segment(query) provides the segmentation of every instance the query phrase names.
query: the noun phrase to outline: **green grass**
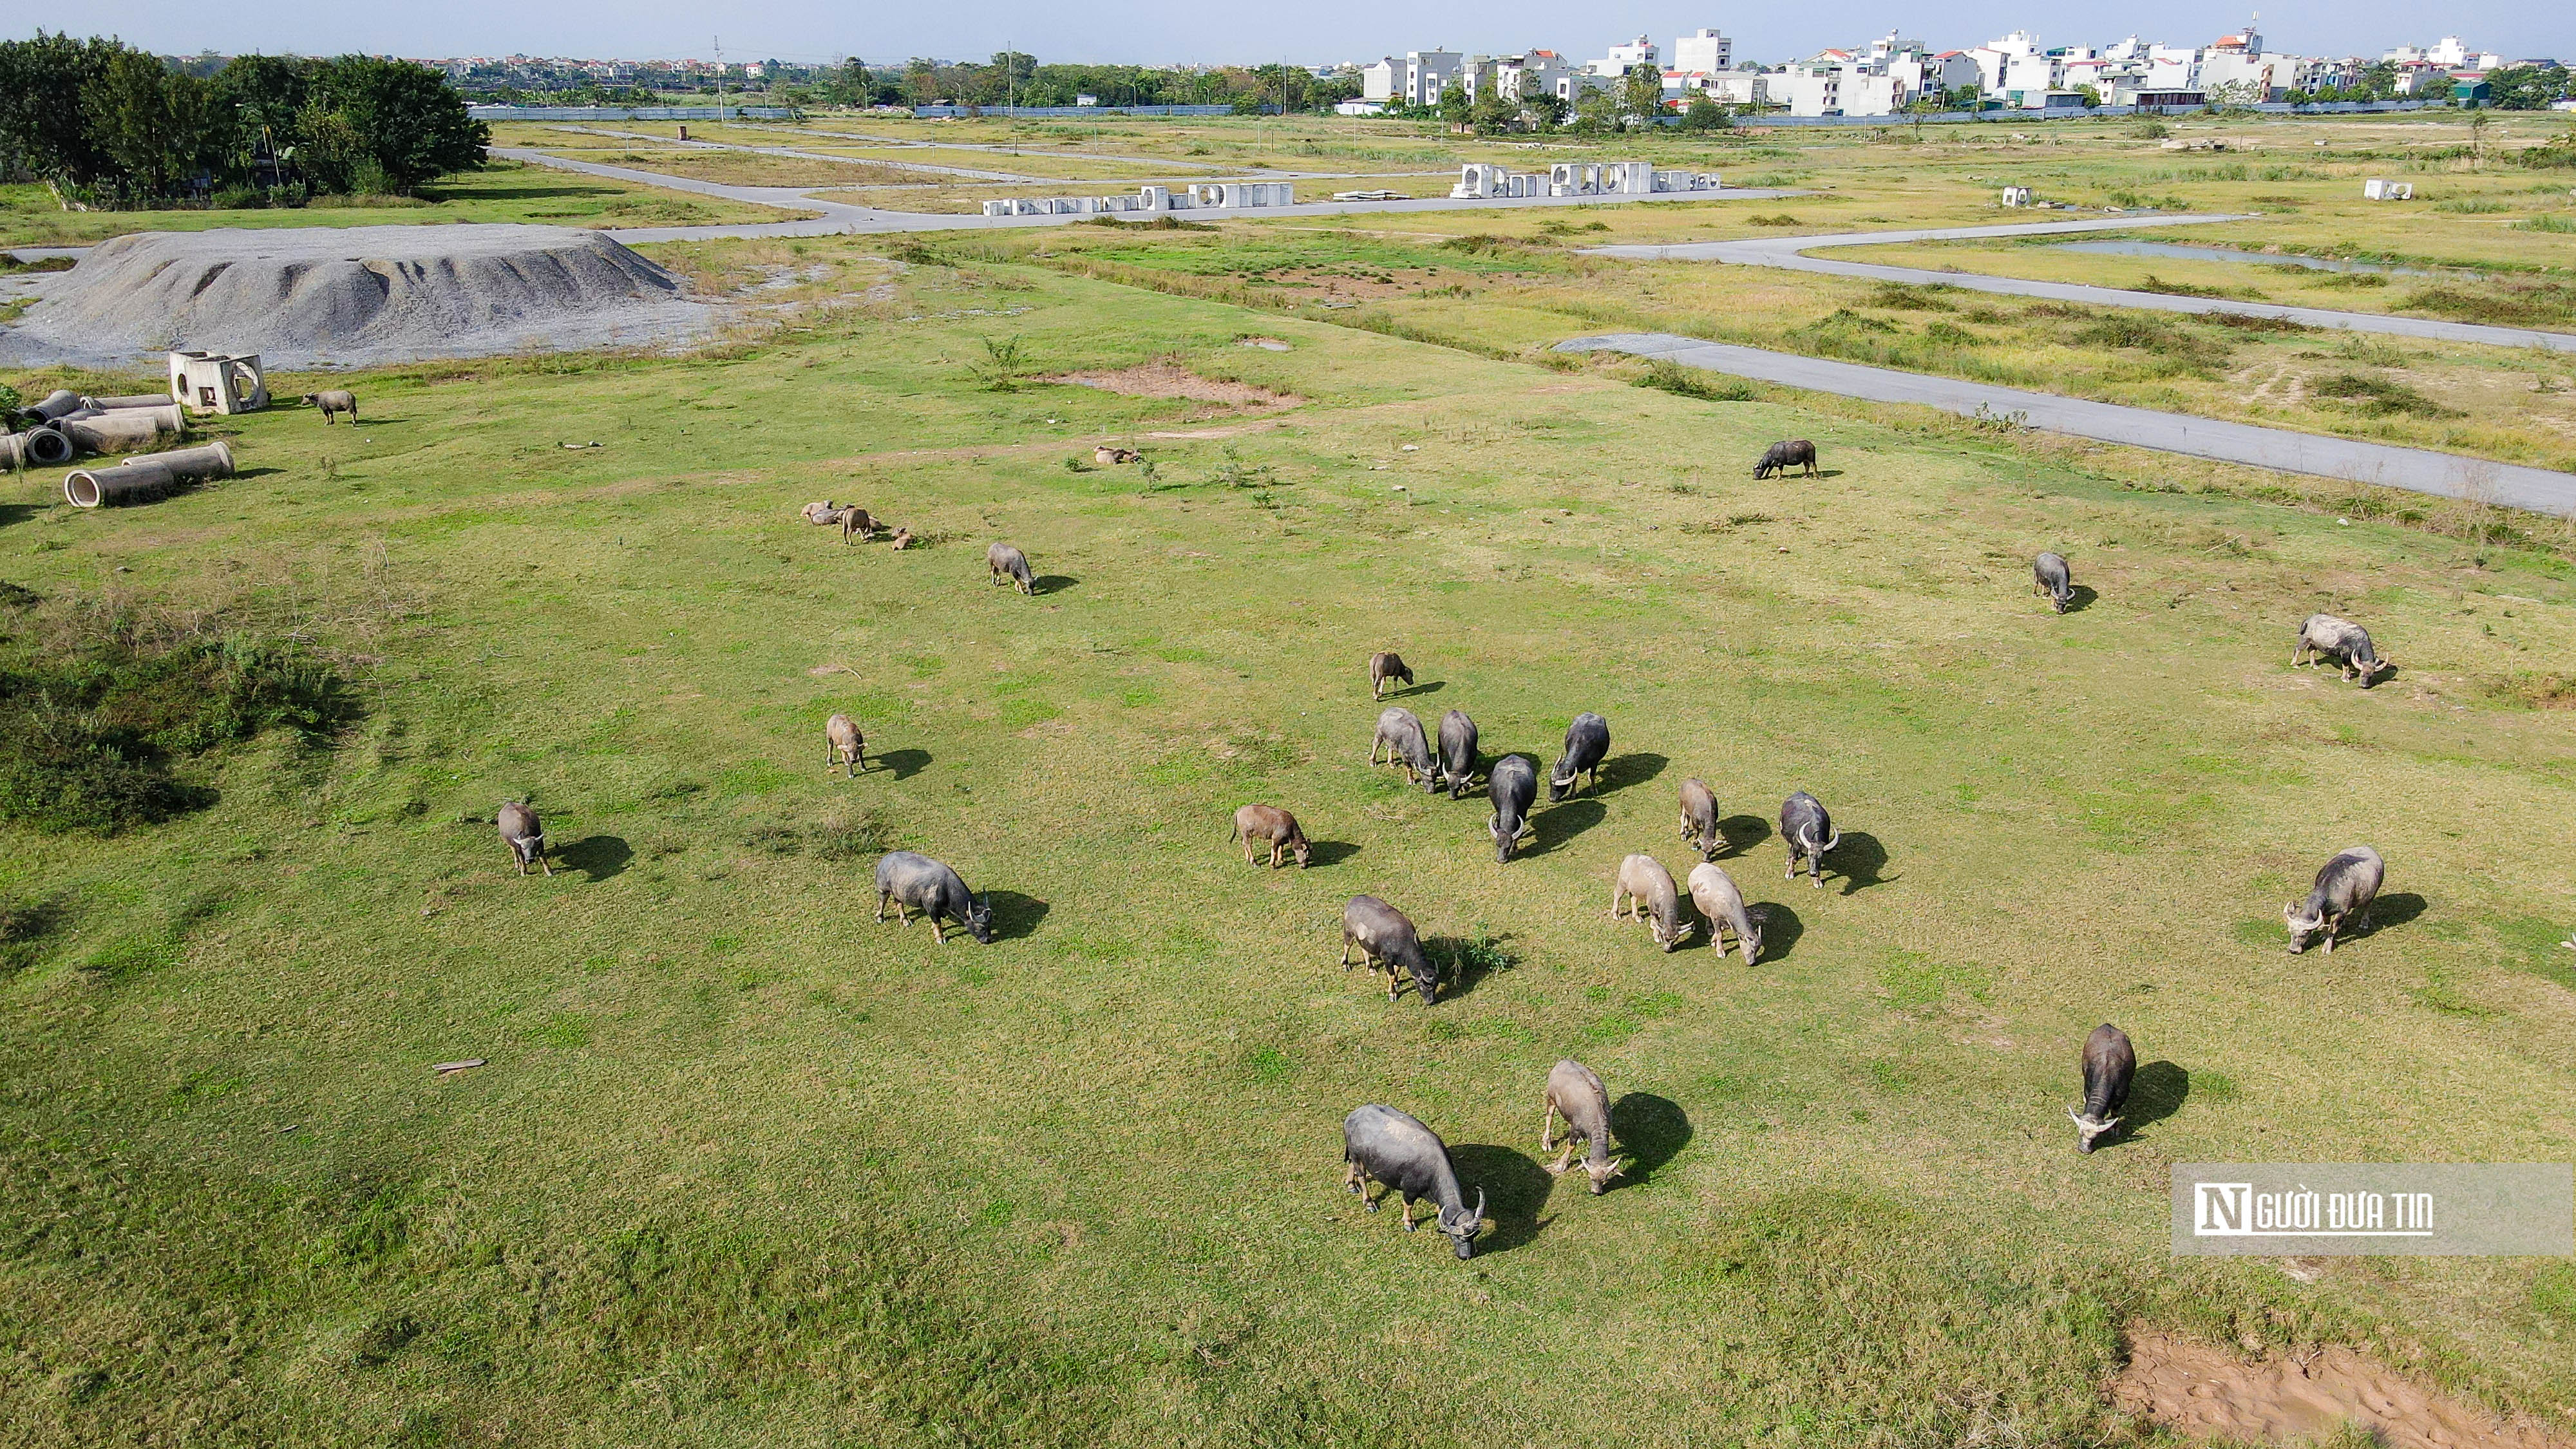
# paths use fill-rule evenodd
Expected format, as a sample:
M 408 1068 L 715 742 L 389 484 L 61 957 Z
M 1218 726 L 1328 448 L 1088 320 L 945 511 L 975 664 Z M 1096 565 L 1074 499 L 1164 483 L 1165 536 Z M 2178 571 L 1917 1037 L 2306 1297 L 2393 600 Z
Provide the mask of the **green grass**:
M 2083 471 L 2007 441 L 1896 429 L 1845 408 L 1695 398 L 1027 267 L 913 265 L 891 306 L 816 317 L 814 334 L 703 358 L 495 360 L 356 376 L 368 422 L 325 438 L 300 410 L 228 423 L 244 475 L 142 510 L 73 512 L 40 476 L 4 485 L 0 576 L 45 595 L 235 620 L 325 659 L 366 707 L 323 748 L 276 729 L 174 763 L 207 807 L 115 838 L 0 832 L 0 1443 L 301 1444 L 2095 1444 L 2116 1431 L 2098 1393 L 2133 1322 L 2263 1345 L 2346 1339 L 2552 1415 L 2576 1401 L 2564 1283 L 2527 1262 L 2430 1260 L 2298 1286 L 2259 1265 L 2167 1255 L 2168 1162 L 2416 1157 L 2541 1161 L 2560 1151 L 2565 990 L 2532 970 L 2523 926 L 2564 905 L 2554 840 L 2571 802 L 2562 717 L 2477 682 L 2576 650 L 2576 578 L 2554 555 L 2500 551 L 2477 573 L 2447 537 Z M 1695 774 L 1754 825 L 1809 787 L 1846 833 L 1821 889 L 1782 881 L 1776 840 L 1724 861 L 1766 920 L 1766 960 L 1661 951 L 1604 915 L 1614 862 L 1645 849 L 1679 869 L 1672 791 Z M 1487 749 L 1547 756 L 1578 708 L 1613 722 L 1605 790 L 1537 814 L 1542 851 L 1498 868 L 1476 803 L 1428 797 L 1367 766 L 1367 654 L 1392 646 L 1417 668 L 1416 711 L 1470 710 Z M 1499 1226 L 1470 1264 L 1341 1194 L 1337 1121 L 1363 1101 L 1395 1103 L 1442 1130 Z M 1163 357 L 1310 400 L 1258 418 L 1086 389 L 977 383 L 1000 307 L 1038 375 Z M 2366 838 L 2421 910 L 2324 956 L 2282 953 L 2283 884 Z M 1470 960 L 1469 988 L 1425 1011 L 1334 966 L 1339 903 L 1381 893 Z M 2109 1018 L 2189 1084 L 2129 1141 L 2079 1157 L 2064 1121 L 2084 1032 Z M 1608 1081 L 1629 1178 L 1598 1199 L 1539 1171 L 1535 1118 L 1548 1065 L 1572 1053 Z M 897 844 L 943 857 L 994 899 L 1003 939 L 985 948 L 872 921 L 868 860 Z M 2406 673 L 2368 693 L 2283 665 L 2298 619 L 2325 606 L 2363 619 Z M 1230 808 L 1256 798 L 1292 807 L 1320 847 L 1311 871 L 1248 869 L 1223 841 Z M 930 547 L 849 549 L 795 511 L 827 494 L 909 525 Z M 544 812 L 557 873 L 519 878 L 488 824 L 496 801 L 525 794 Z M 2097 599 L 2061 618 L 2028 595 L 2028 555 L 2064 549 Z M 820 767 L 822 719 L 854 713 L 883 768 L 849 781 Z M 1828 477 L 1750 481 L 1749 461 L 1776 437 L 1816 439 Z M 983 542 L 1025 546 L 1042 592 L 989 588 Z M 1158 469 L 1064 469 L 1103 436 L 1139 441 Z

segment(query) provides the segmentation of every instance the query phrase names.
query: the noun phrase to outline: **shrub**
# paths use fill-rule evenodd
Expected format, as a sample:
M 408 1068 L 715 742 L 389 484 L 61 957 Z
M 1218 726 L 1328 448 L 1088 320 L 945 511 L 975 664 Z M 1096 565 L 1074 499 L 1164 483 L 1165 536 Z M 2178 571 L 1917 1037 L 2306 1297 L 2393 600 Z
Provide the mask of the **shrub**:
M 1946 322 L 1936 321 L 1926 327 L 1923 335 L 1926 341 L 1945 346 L 1974 346 L 1983 344 L 1985 339 L 1964 329 Z
M 2410 416 L 2429 418 L 2456 418 L 2465 414 L 2441 405 L 2413 389 L 2384 377 L 2348 372 L 2312 380 L 2308 387 L 2311 395 L 2347 402 L 2354 410 L 2371 417 Z
M 2514 224 L 2515 229 L 2537 232 L 2564 234 L 2576 233 L 2576 222 L 2564 216 L 2553 214 L 2542 214 L 2533 216 Z
M 1802 224 L 1795 216 L 1785 213 L 1769 215 L 1756 215 L 1748 217 L 1749 224 L 1761 227 L 1782 227 L 1797 226 Z
M 1638 385 L 1708 401 L 1748 401 L 1755 395 L 1751 384 L 1743 380 L 1682 366 L 1669 360 L 1659 359 L 1651 363 L 1646 373 L 1637 379 Z

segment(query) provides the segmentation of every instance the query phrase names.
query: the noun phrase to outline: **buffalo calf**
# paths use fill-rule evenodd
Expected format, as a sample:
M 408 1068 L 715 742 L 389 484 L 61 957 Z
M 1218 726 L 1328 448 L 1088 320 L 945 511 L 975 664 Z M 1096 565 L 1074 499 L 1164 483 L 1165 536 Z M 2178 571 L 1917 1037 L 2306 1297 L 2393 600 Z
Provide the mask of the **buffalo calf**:
M 551 876 L 551 868 L 546 858 L 547 847 L 539 817 L 527 803 L 503 802 L 496 815 L 497 832 L 510 850 L 521 875 L 525 875 L 532 861 L 547 875 Z
M 844 765 L 848 776 L 853 777 L 866 768 L 864 760 L 864 739 L 861 731 L 847 714 L 835 713 L 826 721 L 825 730 L 827 745 L 827 775 L 834 764 Z
M 1295 817 L 1289 811 L 1266 805 L 1248 804 L 1234 812 L 1232 840 L 1239 838 L 1244 845 L 1246 864 L 1256 864 L 1255 842 L 1269 845 L 1270 867 L 1279 868 L 1283 848 L 1292 853 L 1301 870 L 1309 864 L 1310 846 Z
M 1714 859 L 1721 851 L 1725 842 L 1719 828 L 1719 803 L 1711 790 L 1696 777 L 1684 780 L 1679 789 L 1680 836 L 1700 852 L 1703 860 Z
M 1610 1155 L 1609 1097 L 1599 1077 L 1586 1064 L 1564 1058 L 1551 1069 L 1545 1090 L 1541 1153 L 1555 1150 L 1554 1122 L 1561 1113 L 1569 1129 L 1562 1157 L 1545 1169 L 1553 1175 L 1563 1175 L 1573 1162 L 1578 1138 L 1586 1151 L 1584 1163 L 1593 1196 L 1603 1194 L 1611 1180 L 1625 1173 L 1626 1164 Z
M 1436 791 L 1439 783 L 1435 770 L 1430 745 L 1418 718 L 1401 706 L 1389 706 L 1379 717 L 1370 754 L 1370 764 L 1379 764 L 1379 750 L 1385 749 L 1388 763 L 1400 765 L 1406 771 L 1409 782 L 1420 783 L 1427 793 Z
M 2070 565 L 2064 556 L 2051 550 L 2037 554 L 2033 564 L 2034 592 L 2050 598 L 2054 612 L 2062 615 L 2072 603 L 2074 597 Z
M 991 575 L 990 582 L 997 586 L 1009 581 L 1024 595 L 1034 594 L 1034 578 L 1029 562 L 1022 550 L 1011 544 L 997 542 L 988 547 L 988 565 Z
M 1373 699 L 1382 700 L 1392 681 L 1400 679 L 1407 688 L 1413 687 L 1415 680 L 1414 672 L 1398 654 L 1391 652 L 1379 652 L 1372 655 L 1369 662 L 1369 670 Z
M 1621 861 L 1615 881 L 1610 914 L 1614 921 L 1622 916 L 1621 903 L 1624 896 L 1630 918 L 1648 921 L 1652 938 L 1665 952 L 1671 952 L 1689 935 L 1691 927 L 1679 907 L 1679 893 L 1668 870 L 1648 854 L 1630 854 Z
M 1757 961 L 1761 948 L 1761 929 L 1752 918 L 1740 892 L 1728 874 L 1713 862 L 1703 862 L 1692 869 L 1687 880 L 1691 901 L 1709 926 L 1711 944 L 1721 958 L 1726 953 L 1726 936 L 1731 931 L 1741 948 L 1746 965 Z

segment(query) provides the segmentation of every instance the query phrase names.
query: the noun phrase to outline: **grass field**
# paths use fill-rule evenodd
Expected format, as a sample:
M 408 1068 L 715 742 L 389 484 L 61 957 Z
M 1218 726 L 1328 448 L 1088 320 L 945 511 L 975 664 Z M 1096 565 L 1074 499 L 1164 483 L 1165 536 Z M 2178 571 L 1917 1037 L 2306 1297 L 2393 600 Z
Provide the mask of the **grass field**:
M 293 409 L 230 421 L 241 477 L 144 510 L 73 513 L 39 474 L 0 494 L 0 639 L 224 637 L 305 652 L 343 677 L 356 721 L 314 743 L 281 729 L 177 763 L 213 803 L 113 838 L 0 831 L 0 1444 L 2087 1444 L 2154 1440 L 2103 1407 L 2130 1327 L 2272 1349 L 2345 1341 L 2457 1393 L 2556 1419 L 2576 1406 L 2576 1278 L 2531 1260 L 2176 1261 L 2165 1249 L 2168 1165 L 2193 1160 L 2548 1160 L 2567 1140 L 2576 954 L 2565 951 L 2576 571 L 2556 523 L 2508 547 L 2472 512 L 2412 524 L 2261 501 L 2261 480 L 2059 451 L 1865 408 L 1701 399 L 1017 263 L 912 253 L 882 303 L 696 360 L 516 359 L 360 374 L 356 430 Z M 1431 798 L 1368 766 L 1367 654 L 1392 646 L 1420 671 L 1406 707 L 1473 713 L 1487 749 L 1548 757 L 1577 709 L 1612 721 L 1605 787 L 1538 814 L 1536 851 L 1497 867 L 1477 802 Z M 1685 776 L 1716 788 L 1770 949 L 1753 967 L 1603 919 L 1614 862 L 1642 849 L 1681 869 L 1672 800 Z M 1472 1263 L 1341 1194 L 1336 1124 L 1362 1101 L 1396 1104 L 1441 1130 L 1496 1225 Z M 1468 980 L 1428 1011 L 1334 967 L 1339 903 L 1364 891 L 1404 907 Z M 1606 1078 L 1631 1176 L 1600 1199 L 1538 1167 L 1539 1087 L 1564 1054 Z M 890 844 L 934 853 L 992 896 L 1001 939 L 988 947 L 870 920 L 869 861 Z M 2368 840 L 2391 862 L 2381 929 L 2328 956 L 2285 956 L 2280 905 L 2334 849 Z M 2120 1022 L 2145 1061 L 2131 1138 L 2081 1158 L 2064 1119 L 2086 1030 Z M 1297 400 L 1251 412 L 1038 382 L 1158 358 Z M 2399 672 L 2369 693 L 2285 664 L 2299 619 L 2320 608 L 2365 621 Z M 1846 834 L 1822 890 L 1784 883 L 1766 821 L 1795 787 L 1819 793 Z M 1248 869 L 1223 837 L 1247 800 L 1293 808 L 1320 845 L 1311 871 Z M 851 549 L 795 514 L 816 498 L 858 499 L 929 546 Z M 556 874 L 515 876 L 488 821 L 522 792 L 545 813 Z M 2062 618 L 2029 595 L 2028 556 L 2060 547 L 2094 597 Z M 836 709 L 858 718 L 881 769 L 829 778 L 818 735 Z M 1752 483 L 1749 461 L 1776 437 L 1815 438 L 1828 475 Z M 1039 595 L 989 588 L 984 543 L 1024 545 Z M 1417 263 L 1480 280 L 1510 259 L 1425 246 Z M 1101 437 L 1141 445 L 1152 469 L 1091 465 Z M 1017 337 L 1019 391 L 978 385 Z

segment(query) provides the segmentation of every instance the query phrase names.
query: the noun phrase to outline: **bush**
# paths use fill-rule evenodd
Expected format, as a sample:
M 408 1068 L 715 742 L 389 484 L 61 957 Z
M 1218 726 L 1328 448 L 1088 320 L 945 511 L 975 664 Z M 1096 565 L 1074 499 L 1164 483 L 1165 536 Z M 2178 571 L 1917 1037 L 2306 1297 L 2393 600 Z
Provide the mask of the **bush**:
M 259 209 L 270 205 L 267 193 L 254 186 L 242 184 L 223 187 L 213 192 L 209 204 L 213 209 L 226 210 Z
M 175 778 L 174 761 L 282 727 L 312 738 L 326 735 L 358 717 L 358 699 L 329 666 L 295 649 L 232 638 L 159 638 L 133 618 L 79 610 L 42 612 L 22 604 L 0 630 L 0 817 L 50 832 L 87 831 L 105 834 L 157 822 L 211 803 L 213 793 Z
M 2411 416 L 2430 418 L 2458 418 L 2465 414 L 2441 405 L 2410 387 L 2378 376 L 2347 372 L 2311 381 L 2308 388 L 2312 395 L 2345 402 L 2355 411 L 2370 417 Z
M 1638 385 L 1707 401 L 1749 401 L 1755 396 L 1752 385 L 1746 381 L 1683 366 L 1669 360 L 1659 359 L 1652 362 L 1644 375 L 1637 379 Z

